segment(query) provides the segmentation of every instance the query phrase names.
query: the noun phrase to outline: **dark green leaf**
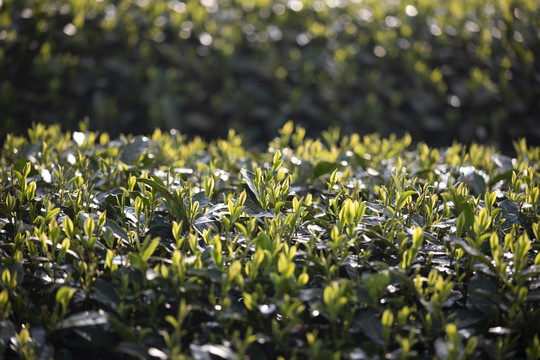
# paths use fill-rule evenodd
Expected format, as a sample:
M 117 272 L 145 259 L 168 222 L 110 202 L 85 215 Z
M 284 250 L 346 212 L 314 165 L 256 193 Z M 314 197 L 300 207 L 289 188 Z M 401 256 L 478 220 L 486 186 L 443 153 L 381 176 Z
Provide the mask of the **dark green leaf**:
M 485 276 L 481 275 L 477 275 L 472 277 L 468 285 L 469 299 L 471 305 L 480 311 L 489 319 L 496 319 L 499 309 L 503 304 L 498 292 L 497 287 Z
M 371 313 L 372 314 L 363 314 L 355 319 L 355 324 L 353 329 L 359 331 L 373 342 L 378 345 L 382 346 L 385 342 L 382 333 L 382 326 L 380 318 Z
M 452 235 L 446 235 L 444 238 L 445 241 L 455 245 L 461 248 L 468 254 L 472 256 L 476 256 L 480 257 L 484 256 L 483 253 L 469 245 L 466 241 L 462 239 Z
M 210 203 L 210 199 L 207 197 L 205 192 L 203 191 L 201 191 L 191 197 L 191 199 L 194 203 L 196 200 L 199 204 L 199 211 L 203 210 L 202 209 L 207 207 Z
M 242 179 L 246 184 L 253 195 L 257 198 L 259 198 L 259 193 L 253 182 L 252 178 L 256 175 L 255 174 L 247 170 L 243 169 L 240 170 L 242 177 Z
M 117 223 L 110 219 L 107 219 L 104 226 L 104 229 L 111 229 L 115 237 L 115 238 L 120 239 L 124 242 L 124 241 L 128 241 L 129 237 L 126 231 L 120 227 Z
M 139 158 L 141 154 L 146 152 L 150 145 L 150 141 L 147 137 L 143 136 L 136 136 L 132 141 L 125 145 L 122 149 L 121 157 L 121 161 L 126 164 L 134 165 L 134 161 Z
M 205 268 L 203 269 L 189 269 L 188 272 L 189 275 L 207 279 L 214 283 L 220 283 L 222 280 L 223 273 L 216 269 Z
M 116 309 L 120 303 L 120 299 L 117 292 L 115 287 L 113 286 L 111 282 L 104 280 L 106 279 L 99 278 L 95 282 L 89 295 L 91 299 L 100 303 L 112 309 Z
M 520 214 L 519 208 L 518 204 L 511 200 L 507 199 L 499 203 L 499 206 L 502 210 L 502 216 L 505 220 L 502 226 L 505 228 L 509 228 L 513 224 L 517 222 Z
M 117 352 L 136 358 L 140 360 L 148 360 L 148 351 L 147 347 L 137 343 L 129 342 L 121 342 L 116 348 Z

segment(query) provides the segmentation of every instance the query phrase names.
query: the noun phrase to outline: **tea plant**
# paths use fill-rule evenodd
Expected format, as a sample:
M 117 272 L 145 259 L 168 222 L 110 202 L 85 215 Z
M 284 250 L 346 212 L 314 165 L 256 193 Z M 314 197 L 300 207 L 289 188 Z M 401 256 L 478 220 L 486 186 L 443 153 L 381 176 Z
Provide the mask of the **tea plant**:
M 226 140 L 205 141 L 157 130 L 150 136 L 121 136 L 116 140 L 83 128 L 73 133 L 37 124 L 30 129 L 26 138 L 8 135 L 0 159 L 0 352 L 4 358 L 160 358 L 285 359 L 430 358 L 456 359 L 484 357 L 537 359 L 540 352 L 540 221 L 538 209 L 540 148 L 529 147 L 523 139 L 514 143 L 516 158 L 503 155 L 488 146 L 455 144 L 447 149 L 433 149 L 423 144 L 411 145 L 411 138 L 344 135 L 334 128 L 324 133 L 323 140 L 305 138 L 305 130 L 288 122 L 264 152 L 245 151 L 240 137 L 232 131 Z

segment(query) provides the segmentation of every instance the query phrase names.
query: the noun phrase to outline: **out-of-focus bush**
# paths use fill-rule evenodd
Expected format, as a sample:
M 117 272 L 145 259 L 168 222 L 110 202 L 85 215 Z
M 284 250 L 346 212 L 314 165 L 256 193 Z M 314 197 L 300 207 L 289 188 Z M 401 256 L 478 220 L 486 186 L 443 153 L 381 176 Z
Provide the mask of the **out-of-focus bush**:
M 223 136 L 230 126 L 241 130 L 250 143 L 268 139 L 286 121 L 291 119 L 315 132 L 334 124 L 346 131 L 397 133 L 410 132 L 414 138 L 445 145 L 456 138 L 463 142 L 474 140 L 502 145 L 519 136 L 527 136 L 533 144 L 540 139 L 540 3 L 536 0 L 410 0 L 327 0 L 303 1 L 241 0 L 162 1 L 140 0 L 0 0 L 0 118 L 2 131 L 22 132 L 33 122 L 61 122 L 65 128 L 72 128 L 87 115 L 91 128 L 107 130 L 114 135 L 120 132 L 146 133 L 155 127 L 168 128 L 210 136 Z

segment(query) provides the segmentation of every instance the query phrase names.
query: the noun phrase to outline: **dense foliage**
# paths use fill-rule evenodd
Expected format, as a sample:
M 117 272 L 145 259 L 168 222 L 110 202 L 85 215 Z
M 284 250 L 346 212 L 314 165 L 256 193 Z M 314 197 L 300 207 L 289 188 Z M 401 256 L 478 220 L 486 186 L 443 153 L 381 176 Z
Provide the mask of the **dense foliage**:
M 537 144 L 540 138 L 540 102 L 540 4 L 538 0 L 448 0 L 442 1 L 346 0 L 224 0 L 151 1 L 147 0 L 0 0 L 0 107 L 2 111 L 2 129 L 23 134 L 33 121 L 52 123 L 60 121 L 73 130 L 78 122 L 88 115 L 92 129 L 106 130 L 115 136 L 121 132 L 151 133 L 155 127 L 179 129 L 183 132 L 225 137 L 229 128 L 241 129 L 250 145 L 273 134 L 288 120 L 292 119 L 317 134 L 335 124 L 347 132 L 411 133 L 417 139 L 450 145 L 455 138 L 467 144 L 473 139 L 511 146 L 512 139 L 522 136 Z
M 199 138 L 189 139 L 178 132 L 155 131 L 151 137 L 120 136 L 112 141 L 107 134 L 90 133 L 82 124 L 80 131 L 63 133 L 59 127 L 34 126 L 25 137 L 7 136 L 0 161 L 0 358 L 106 359 L 125 358 L 265 359 L 474 358 L 538 358 L 540 354 L 540 220 L 539 216 L 540 148 L 528 147 L 525 141 L 515 142 L 516 158 L 512 159 L 483 146 L 456 144 L 442 151 L 424 145 L 411 146 L 411 137 L 343 136 L 333 129 L 323 133 L 323 140 L 305 138 L 305 130 L 288 122 L 263 153 L 244 150 L 241 138 L 230 131 L 228 138 L 207 143 Z

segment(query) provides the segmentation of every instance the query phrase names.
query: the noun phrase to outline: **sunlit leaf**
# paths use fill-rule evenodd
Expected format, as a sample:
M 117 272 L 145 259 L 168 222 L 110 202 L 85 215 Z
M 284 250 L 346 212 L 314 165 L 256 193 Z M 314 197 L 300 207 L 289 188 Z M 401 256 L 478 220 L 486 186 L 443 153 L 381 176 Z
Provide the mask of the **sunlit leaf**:
M 89 326 L 104 325 L 108 323 L 108 314 L 102 311 L 86 311 L 82 312 L 76 313 L 59 322 L 56 326 L 57 329 L 61 329 L 82 327 Z

